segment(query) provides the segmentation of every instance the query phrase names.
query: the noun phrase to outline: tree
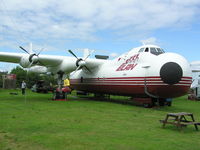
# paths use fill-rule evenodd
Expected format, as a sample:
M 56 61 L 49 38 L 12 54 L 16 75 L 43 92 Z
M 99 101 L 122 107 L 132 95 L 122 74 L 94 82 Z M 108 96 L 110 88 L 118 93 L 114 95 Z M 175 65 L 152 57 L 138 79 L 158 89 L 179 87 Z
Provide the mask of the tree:
M 21 84 L 24 79 L 25 82 L 26 79 L 27 71 L 22 68 L 19 66 L 15 67 L 17 68 L 12 69 L 10 73 L 12 74 L 16 74 L 16 85 L 17 87 L 21 87 Z
M 27 83 L 27 87 L 30 88 L 36 83 L 38 82 L 36 81 L 43 80 L 47 83 L 57 84 L 56 83 L 56 81 L 53 76 L 45 75 L 47 74 L 39 75 L 41 74 L 31 72 L 29 73 L 21 67 L 19 66 L 17 66 L 17 67 L 11 70 L 11 74 L 16 74 L 17 78 L 16 81 L 17 79 L 16 83 L 18 88 L 19 87 L 20 89 L 21 85 L 21 84 L 23 80 Z
M 4 87 L 3 86 L 3 75 L 7 75 L 8 72 L 0 72 L 0 88 Z

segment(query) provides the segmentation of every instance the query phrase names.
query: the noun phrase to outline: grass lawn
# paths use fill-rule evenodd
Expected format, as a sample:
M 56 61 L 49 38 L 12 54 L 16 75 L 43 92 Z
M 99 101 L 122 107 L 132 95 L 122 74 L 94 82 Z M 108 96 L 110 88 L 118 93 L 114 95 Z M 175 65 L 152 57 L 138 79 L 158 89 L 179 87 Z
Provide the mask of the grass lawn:
M 50 101 L 51 94 L 39 94 L 28 91 L 26 98 L 22 95 L 20 91 L 14 90 L 4 90 L 0 89 L 0 150 L 82 150 L 200 150 L 200 131 L 196 131 L 193 125 L 189 126 L 180 131 L 175 127 L 171 125 L 167 125 L 164 129 L 159 122 L 160 119 L 164 119 L 167 112 L 189 112 L 193 113 L 196 120 L 200 122 L 200 101 L 192 101 L 186 100 L 186 97 L 181 97 L 174 100 L 171 107 L 154 108 L 148 109 L 141 107 L 129 105 L 125 105 L 102 101 L 94 101 L 72 97 L 74 96 L 69 97 L 70 101 Z M 17 92 L 19 95 L 10 95 L 9 92 Z

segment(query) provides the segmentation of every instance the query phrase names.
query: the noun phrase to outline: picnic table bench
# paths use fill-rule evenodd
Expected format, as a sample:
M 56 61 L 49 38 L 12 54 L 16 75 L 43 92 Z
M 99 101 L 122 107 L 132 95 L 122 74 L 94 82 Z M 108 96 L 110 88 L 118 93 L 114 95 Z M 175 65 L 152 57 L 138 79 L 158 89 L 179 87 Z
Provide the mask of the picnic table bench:
M 200 125 L 200 122 L 195 122 L 195 121 L 194 117 L 192 113 L 182 112 L 178 112 L 180 113 L 168 113 L 165 118 L 164 120 L 160 120 L 161 123 L 163 123 L 163 128 L 164 128 L 166 124 L 171 124 L 177 126 L 177 128 L 182 129 L 183 126 L 192 125 L 194 125 L 195 129 L 198 130 L 198 125 Z M 189 120 L 188 121 L 188 116 L 191 119 Z

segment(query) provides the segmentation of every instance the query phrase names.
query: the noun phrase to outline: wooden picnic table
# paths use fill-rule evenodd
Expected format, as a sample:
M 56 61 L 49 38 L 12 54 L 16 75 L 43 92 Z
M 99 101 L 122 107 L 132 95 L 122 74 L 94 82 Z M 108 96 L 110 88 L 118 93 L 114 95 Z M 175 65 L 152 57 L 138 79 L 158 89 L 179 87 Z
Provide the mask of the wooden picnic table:
M 182 112 L 178 112 L 180 113 L 168 113 L 165 118 L 164 120 L 160 120 L 161 123 L 163 123 L 163 127 L 165 127 L 166 124 L 171 124 L 177 126 L 177 128 L 182 129 L 183 126 L 192 125 L 194 125 L 195 129 L 198 130 L 198 125 L 200 125 L 200 122 L 195 122 L 195 121 L 194 117 L 192 113 Z

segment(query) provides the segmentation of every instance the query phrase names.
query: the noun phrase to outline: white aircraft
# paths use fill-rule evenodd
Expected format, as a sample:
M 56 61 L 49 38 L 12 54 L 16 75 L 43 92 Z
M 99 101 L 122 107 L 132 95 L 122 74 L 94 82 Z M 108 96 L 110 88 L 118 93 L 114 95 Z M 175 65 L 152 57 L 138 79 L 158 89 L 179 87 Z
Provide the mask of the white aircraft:
M 199 87 L 200 83 L 200 77 L 199 79 L 200 75 L 200 61 L 195 61 L 191 63 L 191 65 L 193 76 L 193 81 L 191 87 L 192 88 L 194 88 Z
M 192 72 L 200 72 L 200 61 L 195 61 L 190 64 L 192 69 Z
M 126 95 L 138 98 L 150 98 L 153 100 L 157 99 L 162 100 L 168 98 L 178 97 L 187 94 L 188 91 L 192 82 L 192 78 L 190 65 L 184 57 L 175 53 L 165 53 L 160 47 L 153 45 L 143 45 L 143 46 L 135 48 L 112 60 L 108 60 L 106 56 L 96 55 L 96 59 L 92 59 L 88 58 L 91 53 L 89 53 L 82 58 L 78 58 L 70 49 L 69 52 L 75 57 L 46 55 L 42 55 L 28 52 L 28 51 L 21 47 L 27 54 L 23 53 L 12 53 L 0 52 L 0 61 L 15 63 L 19 63 L 23 68 L 28 68 L 32 71 L 40 73 L 50 73 L 57 76 L 59 83 L 68 75 L 71 82 L 71 88 L 74 89 L 85 92 L 104 94 Z

